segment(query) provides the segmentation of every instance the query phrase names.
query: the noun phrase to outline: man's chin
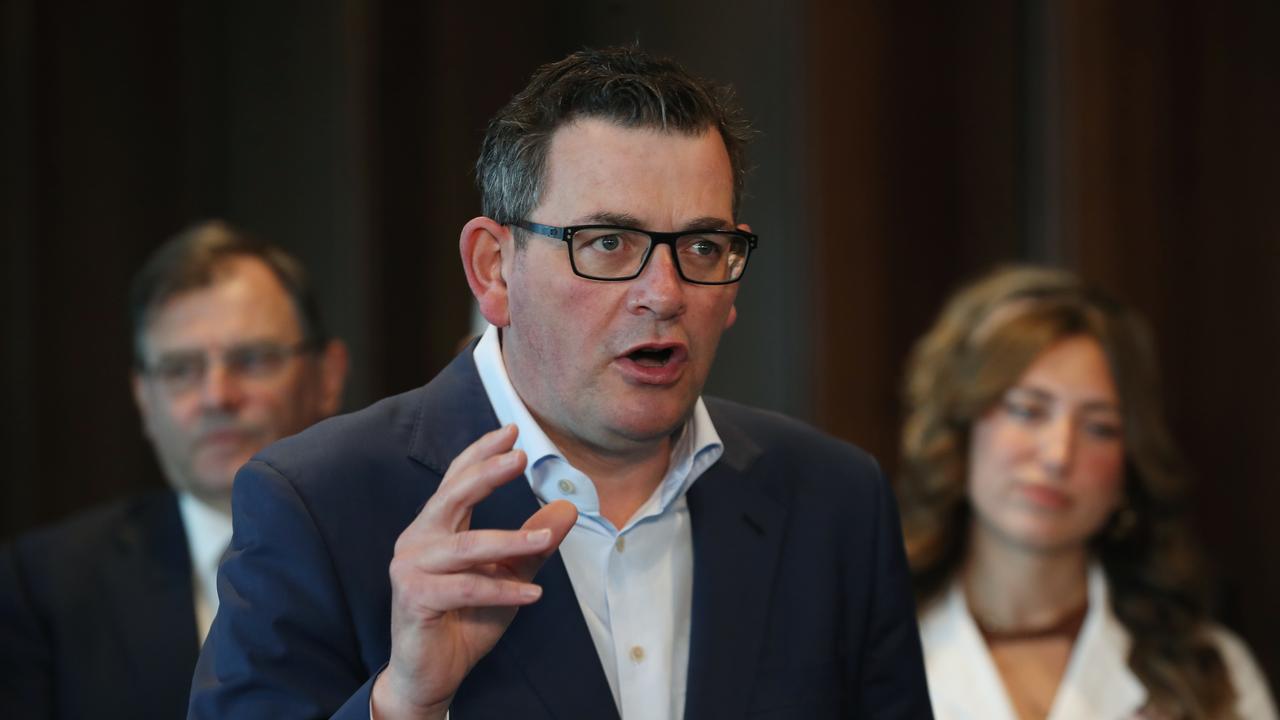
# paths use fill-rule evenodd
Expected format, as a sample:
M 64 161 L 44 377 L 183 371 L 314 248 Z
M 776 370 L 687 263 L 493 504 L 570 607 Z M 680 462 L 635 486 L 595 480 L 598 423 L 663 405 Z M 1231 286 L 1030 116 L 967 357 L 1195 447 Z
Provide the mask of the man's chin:
M 240 456 L 225 458 L 219 458 L 217 462 L 207 462 L 196 466 L 190 482 L 190 491 L 199 497 L 212 499 L 223 498 L 229 499 L 236 474 L 252 455 L 246 454 Z
M 184 485 L 180 487 L 174 482 L 174 487 L 177 491 L 188 493 L 203 504 L 221 511 L 229 513 L 231 506 L 232 482 L 231 478 L 202 478 L 188 478 Z
M 666 403 L 655 406 L 646 404 L 632 407 L 626 412 L 615 416 L 610 424 L 615 434 L 636 445 L 646 445 L 660 442 L 681 430 L 688 418 L 692 416 L 693 402 L 688 403 Z

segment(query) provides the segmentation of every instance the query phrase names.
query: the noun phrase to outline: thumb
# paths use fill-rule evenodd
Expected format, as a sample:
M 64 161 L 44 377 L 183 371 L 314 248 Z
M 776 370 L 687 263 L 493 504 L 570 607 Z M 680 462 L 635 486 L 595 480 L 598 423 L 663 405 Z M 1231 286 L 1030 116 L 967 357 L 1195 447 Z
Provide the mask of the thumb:
M 557 500 L 539 509 L 522 525 L 522 530 L 550 529 L 552 535 L 551 542 L 543 553 L 521 559 L 513 567 L 519 576 L 526 581 L 531 580 L 548 557 L 555 552 L 574 525 L 578 516 L 577 508 L 571 503 L 565 500 Z

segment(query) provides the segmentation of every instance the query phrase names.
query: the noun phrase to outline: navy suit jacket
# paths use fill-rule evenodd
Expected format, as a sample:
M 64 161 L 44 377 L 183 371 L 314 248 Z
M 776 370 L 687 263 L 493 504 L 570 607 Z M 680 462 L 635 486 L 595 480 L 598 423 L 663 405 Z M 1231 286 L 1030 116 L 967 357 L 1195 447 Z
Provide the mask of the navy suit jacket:
M 165 490 L 90 511 L 57 526 L 32 532 L 0 551 L 0 716 L 10 719 L 83 718 L 179 718 L 184 714 L 198 650 L 192 579 L 187 543 L 175 494 Z
M 687 494 L 694 544 L 694 578 L 686 718 L 930 718 L 920 646 L 898 520 L 891 493 L 873 461 L 859 450 L 782 416 L 710 399 L 707 406 L 726 449 L 721 459 L 692 485 Z M 425 387 L 381 401 L 361 412 L 329 420 L 266 449 L 240 471 L 233 491 L 234 538 L 219 575 L 220 609 L 198 662 L 191 703 L 193 718 L 367 718 L 371 682 L 389 658 L 390 561 L 396 539 L 433 493 L 453 458 L 480 435 L 499 426 L 467 351 Z M 490 718 L 601 719 L 619 715 L 560 555 L 554 554 L 534 579 L 545 588 L 541 601 L 520 610 L 505 635 L 462 683 L 451 709 L 451 719 Z M 472 527 L 518 528 L 539 506 L 527 482 L 517 478 L 474 508 Z

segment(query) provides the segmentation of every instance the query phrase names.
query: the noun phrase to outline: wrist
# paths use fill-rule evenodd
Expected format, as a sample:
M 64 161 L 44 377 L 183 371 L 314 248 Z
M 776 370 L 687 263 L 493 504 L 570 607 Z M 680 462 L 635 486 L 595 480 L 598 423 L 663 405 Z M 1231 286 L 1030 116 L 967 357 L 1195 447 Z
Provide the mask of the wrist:
M 388 670 L 384 669 L 375 680 L 370 696 L 370 715 L 372 720 L 445 720 L 448 716 L 450 698 L 438 703 L 420 704 L 413 702 L 409 694 L 402 691 Z

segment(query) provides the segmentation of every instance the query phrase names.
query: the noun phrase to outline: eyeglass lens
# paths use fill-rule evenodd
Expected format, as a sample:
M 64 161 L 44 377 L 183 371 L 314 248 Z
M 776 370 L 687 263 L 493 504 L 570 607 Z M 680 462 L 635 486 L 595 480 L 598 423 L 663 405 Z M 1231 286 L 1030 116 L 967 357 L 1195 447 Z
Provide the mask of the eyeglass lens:
M 230 347 L 221 353 L 221 361 L 229 375 L 244 379 L 262 379 L 272 376 L 282 368 L 286 360 L 295 352 L 295 348 L 275 343 L 250 343 Z M 172 391 L 182 391 L 195 388 L 203 381 L 211 361 L 210 355 L 203 351 L 193 350 L 164 353 L 151 367 L 149 373 Z
M 615 279 L 637 275 L 650 250 L 651 238 L 647 233 L 621 228 L 585 228 L 576 231 L 570 244 L 574 262 L 579 273 L 601 279 Z M 749 251 L 747 239 L 734 233 L 710 231 L 683 235 L 676 239 L 674 256 L 681 272 L 689 280 L 715 283 L 730 282 L 741 276 Z

